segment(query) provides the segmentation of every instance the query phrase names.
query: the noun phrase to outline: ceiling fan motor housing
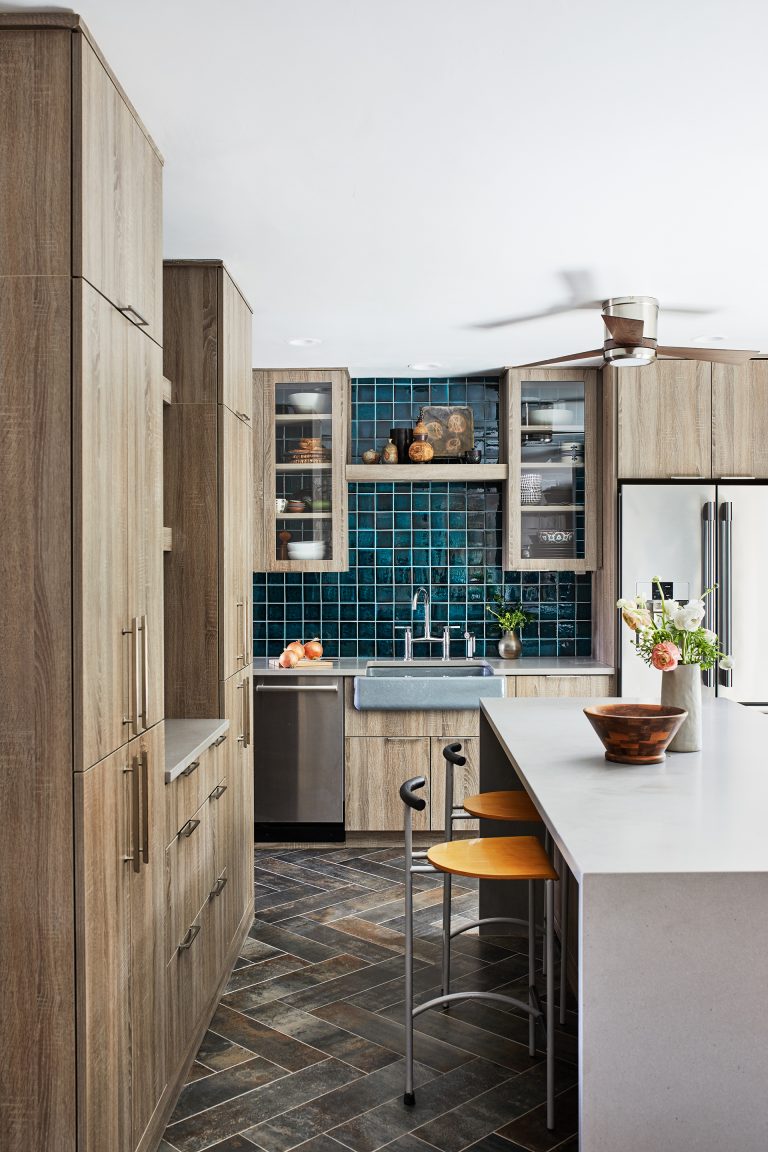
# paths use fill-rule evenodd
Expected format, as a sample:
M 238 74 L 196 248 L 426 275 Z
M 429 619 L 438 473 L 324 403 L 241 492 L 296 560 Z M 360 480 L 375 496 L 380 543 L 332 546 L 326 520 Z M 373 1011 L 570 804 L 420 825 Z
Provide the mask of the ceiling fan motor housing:
M 642 343 L 637 345 L 622 343 L 612 347 L 614 341 L 611 332 L 604 326 L 605 349 L 604 354 L 606 362 L 613 363 L 629 362 L 639 364 L 652 362 L 655 358 L 659 304 L 656 298 L 644 296 L 625 296 L 612 298 L 605 301 L 602 308 L 602 314 L 643 322 Z

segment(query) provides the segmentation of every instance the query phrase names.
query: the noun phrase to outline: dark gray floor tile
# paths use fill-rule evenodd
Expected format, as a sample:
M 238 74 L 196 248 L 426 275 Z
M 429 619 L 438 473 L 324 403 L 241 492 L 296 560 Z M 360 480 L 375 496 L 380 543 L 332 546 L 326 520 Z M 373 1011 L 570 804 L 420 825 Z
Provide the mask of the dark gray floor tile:
M 404 868 L 394 868 L 390 864 L 378 861 L 365 856 L 349 857 L 344 862 L 344 866 L 350 870 L 363 872 L 398 885 L 403 883 Z M 442 878 L 438 875 L 415 874 L 413 878 L 414 888 L 417 890 L 442 886 Z
M 351 891 L 347 898 L 323 907 L 318 906 L 314 909 L 305 911 L 298 908 L 296 914 L 306 915 L 320 923 L 330 923 L 346 915 L 358 915 L 373 909 L 378 909 L 384 906 L 401 905 L 404 898 L 404 887 L 388 888 L 384 893 L 375 893 L 368 891 L 363 895 Z
M 416 1137 L 411 1133 L 406 1133 L 382 1147 L 381 1152 L 435 1152 L 430 1146 Z
M 404 1003 L 405 988 L 404 979 L 404 959 L 400 956 L 400 970 L 397 978 L 378 986 L 368 996 L 354 995 L 350 997 L 353 1002 L 363 1007 L 377 1012 L 393 1005 L 400 1005 Z M 414 1002 L 422 1002 L 441 994 L 441 968 L 439 964 L 429 963 L 414 971 Z M 461 978 L 467 982 L 465 987 L 454 987 L 452 983 L 452 990 L 459 991 L 480 985 L 480 980 L 474 978 L 485 966 L 482 962 L 472 958 L 453 956 L 452 961 L 452 970 L 457 986 Z
M 165 1134 L 170 1143 L 181 1152 L 200 1152 L 216 1141 L 235 1135 L 357 1078 L 359 1074 L 349 1066 L 329 1058 L 322 1062 L 294 1073 L 280 1080 L 227 1101 L 169 1126 Z
M 276 1001 L 254 1010 L 254 1014 L 261 1022 L 325 1053 L 348 1063 L 364 1072 L 370 1072 L 393 1063 L 398 1058 L 397 1053 L 376 1043 L 338 1027 L 324 1019 L 293 1008 L 281 1001 Z
M 490 1133 L 464 1151 L 467 1152 L 529 1152 L 529 1150 L 494 1133 Z
M 210 1030 L 204 1036 L 196 1058 L 207 1066 L 207 1070 L 218 1071 L 231 1067 L 253 1058 L 253 1052 Z
M 414 1020 L 415 1031 L 435 1038 L 473 1055 L 491 1061 L 515 1072 L 526 1071 L 534 1062 L 528 1053 L 527 1044 L 518 1043 L 455 1018 L 452 1014 L 438 1008 L 424 1012 Z M 403 1014 L 399 1006 L 395 1006 L 381 1013 L 388 1019 L 400 1024 Z
M 208 1147 L 207 1152 L 253 1152 L 256 1146 L 254 1145 L 242 1135 L 237 1135 Z
M 344 952 L 351 955 L 355 955 L 371 963 L 377 963 L 391 957 L 393 951 L 371 941 L 339 930 L 334 924 L 322 924 L 305 917 L 296 917 L 283 922 L 283 927 L 304 937 L 321 943 L 337 952 Z
M 190 1085 L 203 1077 L 211 1075 L 213 1069 L 202 1064 L 202 1057 L 199 1051 L 198 1056 L 189 1069 L 185 1083 Z M 246 1055 L 249 1059 L 252 1054 L 248 1053 Z
M 326 858 L 322 857 L 304 859 L 300 862 L 281 858 L 273 858 L 264 862 L 263 866 L 265 870 L 273 873 L 277 883 L 282 876 L 299 884 L 308 884 L 323 888 L 334 889 L 354 881 L 349 874 L 343 873 L 339 876 L 326 870 L 326 866 L 323 862 Z M 337 881 L 341 879 L 341 886 Z
M 289 1074 L 283 1069 L 257 1056 L 233 1068 L 226 1069 L 186 1085 L 180 1094 L 174 1111 L 169 1121 L 170 1126 L 178 1121 L 240 1095 L 251 1091 Z
M 322 1133 L 295 1147 L 294 1152 L 350 1152 L 347 1149 L 325 1133 Z
M 413 1130 L 445 1112 L 447 1108 L 470 1100 L 504 1081 L 508 1074 L 497 1066 L 480 1060 L 475 1060 L 426 1084 L 416 1092 L 415 1107 L 405 1107 L 401 1095 L 331 1130 L 330 1134 L 356 1152 L 372 1152 Z
M 459 1152 L 508 1122 L 542 1103 L 546 1097 L 546 1069 L 543 1063 L 414 1129 L 416 1135 L 444 1152 Z M 573 1069 L 568 1065 L 557 1062 L 555 1075 L 556 1091 L 565 1090 L 573 1080 Z M 562 1135 L 569 1135 L 567 1129 Z
M 232 974 L 225 988 L 225 994 L 258 984 L 278 976 L 287 974 L 307 966 L 307 961 L 289 953 L 281 953 L 236 970 Z
M 546 1127 L 546 1106 L 542 1104 L 498 1129 L 498 1135 L 518 1143 L 531 1152 L 549 1152 L 553 1149 L 559 1149 L 564 1139 L 577 1133 L 578 1125 L 578 1091 L 575 1086 L 557 1096 L 555 1100 L 555 1118 L 556 1130 L 550 1133 Z
M 426 897 L 433 897 L 440 896 L 440 900 L 431 905 L 426 900 L 419 909 L 416 904 L 416 896 L 414 896 L 414 906 L 416 910 L 413 917 L 414 932 L 419 933 L 428 930 L 433 927 L 439 931 L 442 914 L 442 894 L 436 890 L 417 894 Z M 475 893 L 469 892 L 458 896 L 454 895 L 452 902 L 452 916 L 454 920 L 466 914 L 468 919 L 474 918 L 477 905 L 477 897 Z M 393 930 L 403 932 L 405 927 L 404 911 L 402 907 L 396 915 L 383 921 Z
M 358 958 L 341 954 L 324 960 L 319 963 L 309 965 L 290 973 L 222 997 L 222 1002 L 238 1011 L 247 1011 L 249 1008 L 321 986 L 335 983 L 339 978 L 356 974 L 361 969 L 368 971 L 371 967 Z M 331 992 L 328 998 L 334 998 Z M 318 1002 L 328 1002 L 322 999 Z
M 279 950 L 299 956 L 310 963 L 315 963 L 338 954 L 344 950 L 340 948 L 333 948 L 291 932 L 282 922 L 280 925 L 270 924 L 262 921 L 257 918 L 249 932 L 249 937 L 254 937 Z M 293 917 L 289 919 L 301 919 Z
M 357 1081 L 339 1088 L 255 1127 L 247 1130 L 248 1137 L 267 1152 L 285 1152 L 308 1140 L 319 1131 L 326 1131 L 400 1094 L 403 1083 L 403 1063 L 400 1059 L 392 1066 L 376 1071 Z M 416 1083 L 421 1084 L 430 1079 L 432 1072 L 418 1067 L 414 1069 Z
M 327 891 L 325 887 L 304 883 L 288 889 L 278 890 L 270 890 L 266 895 L 257 895 L 254 901 L 254 911 L 257 916 L 262 910 L 276 908 L 292 901 Z
M 292 1072 L 308 1067 L 323 1060 L 324 1054 L 299 1041 L 220 1004 L 211 1023 L 211 1030 L 240 1046 Z
M 316 1015 L 334 1024 L 403 1055 L 405 1051 L 405 1030 L 403 1022 L 391 1020 L 347 1002 L 337 1002 L 316 1010 Z M 442 1073 L 467 1063 L 473 1058 L 470 1052 L 458 1049 L 449 1044 L 417 1031 L 414 1035 L 414 1053 L 417 1061 Z
M 260 910 L 258 914 L 260 919 L 272 923 L 277 923 L 292 916 L 314 912 L 319 916 L 326 915 L 331 919 L 336 918 L 333 909 L 346 906 L 359 898 L 363 899 L 380 900 L 380 896 L 360 887 L 345 887 L 329 890 L 325 890 L 317 894 L 293 900 L 274 908 Z M 342 911 L 337 915 L 344 915 Z
M 402 969 L 402 958 L 394 957 L 379 964 L 366 966 L 332 981 L 330 980 L 306 991 L 283 997 L 291 1006 L 310 1011 L 325 1004 L 354 995 L 373 988 L 390 980 Z M 285 980 L 294 979 L 286 976 Z
M 355 908 L 354 903 L 346 913 L 374 923 L 386 923 L 404 916 L 404 887 L 398 892 L 393 894 L 392 898 L 385 902 L 381 901 L 377 904 L 372 903 L 365 907 L 359 904 Z M 431 889 L 414 893 L 413 903 L 414 907 L 414 926 L 419 910 L 429 910 L 430 921 L 439 917 L 442 898 L 442 892 L 438 889 Z
M 298 886 L 299 882 L 288 877 L 279 875 L 270 869 L 257 865 L 253 869 L 254 882 L 276 889 L 283 889 Z M 268 856 L 264 853 L 259 853 L 259 859 L 266 860 Z

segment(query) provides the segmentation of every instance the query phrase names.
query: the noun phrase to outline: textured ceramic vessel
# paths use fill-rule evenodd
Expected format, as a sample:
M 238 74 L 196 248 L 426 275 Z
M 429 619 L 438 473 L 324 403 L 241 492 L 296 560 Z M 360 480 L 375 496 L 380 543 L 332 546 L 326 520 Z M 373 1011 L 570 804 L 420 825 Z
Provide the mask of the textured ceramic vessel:
M 391 438 L 383 448 L 382 457 L 383 464 L 397 464 L 399 460 L 398 448 Z
M 662 672 L 661 699 L 662 705 L 683 708 L 687 713 L 687 718 L 669 744 L 669 752 L 690 752 L 699 751 L 702 746 L 702 716 L 701 669 L 698 664 L 678 665 L 673 671 Z
M 502 659 L 511 660 L 520 658 L 522 651 L 522 642 L 518 632 L 504 632 L 501 639 L 498 643 L 498 648 L 499 654 Z

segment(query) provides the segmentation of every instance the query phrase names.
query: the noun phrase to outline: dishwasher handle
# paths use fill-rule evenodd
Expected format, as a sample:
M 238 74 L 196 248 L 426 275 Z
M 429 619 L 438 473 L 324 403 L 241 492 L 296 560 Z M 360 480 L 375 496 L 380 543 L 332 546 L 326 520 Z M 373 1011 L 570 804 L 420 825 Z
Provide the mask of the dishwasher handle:
M 338 685 L 300 685 L 256 685 L 256 692 L 295 692 L 300 691 L 323 692 L 338 692 Z

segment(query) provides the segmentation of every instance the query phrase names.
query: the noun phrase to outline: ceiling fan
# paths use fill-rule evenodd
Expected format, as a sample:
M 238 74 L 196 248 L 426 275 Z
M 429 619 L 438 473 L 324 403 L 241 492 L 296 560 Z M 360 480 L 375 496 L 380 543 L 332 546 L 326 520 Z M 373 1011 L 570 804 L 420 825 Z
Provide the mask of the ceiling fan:
M 601 303 L 602 319 L 607 333 L 602 347 L 520 365 L 517 367 L 535 367 L 601 357 L 605 363 L 618 367 L 627 366 L 646 366 L 660 357 L 694 360 L 739 365 L 759 354 L 756 350 L 743 350 L 719 348 L 664 346 L 657 345 L 657 327 L 659 303 L 655 298 L 643 296 L 614 297 Z

